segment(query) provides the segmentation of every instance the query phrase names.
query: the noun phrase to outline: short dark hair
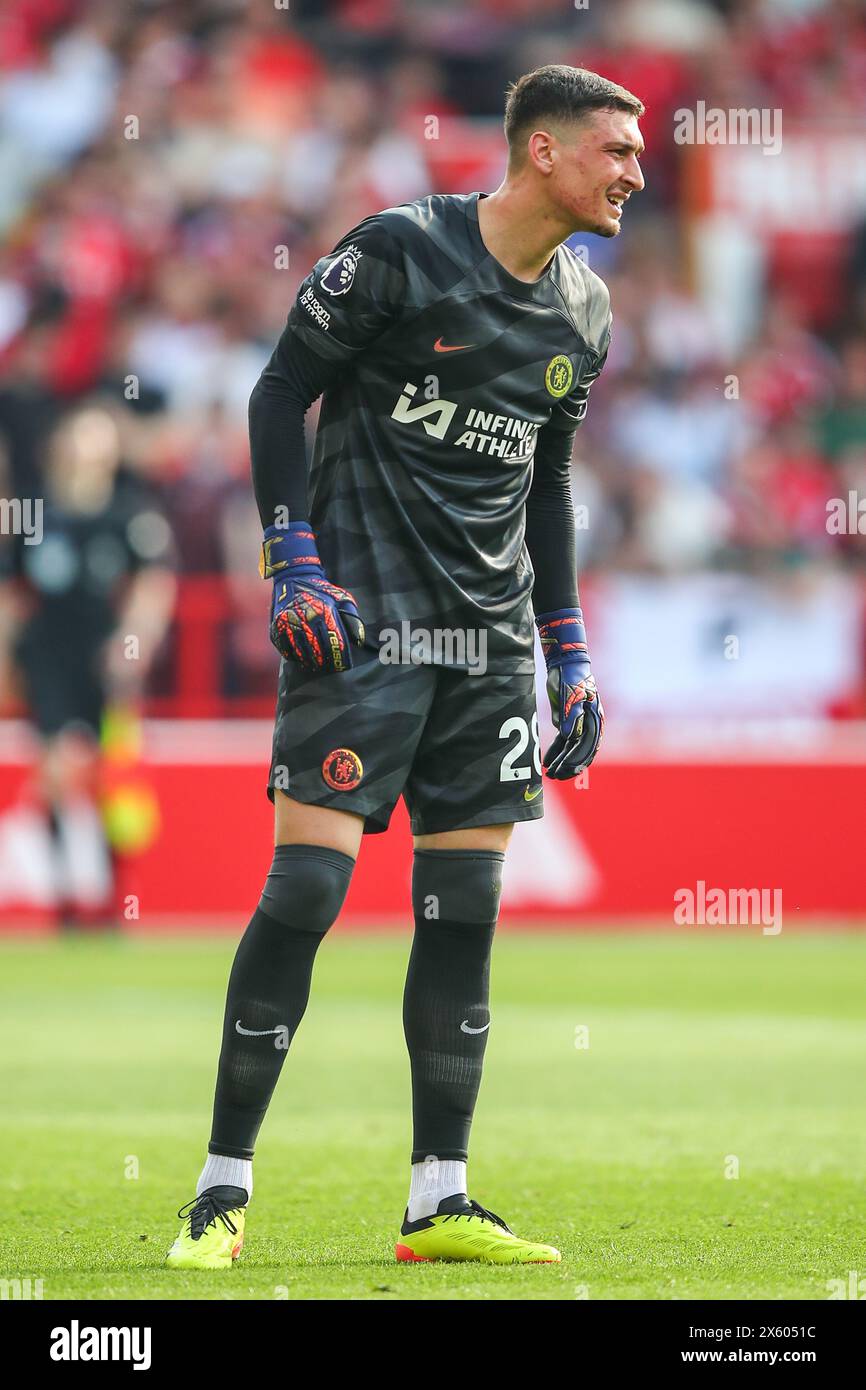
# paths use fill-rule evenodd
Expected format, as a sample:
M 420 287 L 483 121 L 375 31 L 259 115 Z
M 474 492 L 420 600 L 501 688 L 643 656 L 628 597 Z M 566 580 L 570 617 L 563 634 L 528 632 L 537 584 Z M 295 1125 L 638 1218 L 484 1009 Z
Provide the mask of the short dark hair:
M 528 72 L 507 87 L 504 126 L 511 157 L 517 154 L 521 137 L 546 120 L 575 121 L 596 110 L 624 110 L 639 118 L 644 114 L 644 104 L 628 90 L 590 70 L 565 65 L 549 64 Z

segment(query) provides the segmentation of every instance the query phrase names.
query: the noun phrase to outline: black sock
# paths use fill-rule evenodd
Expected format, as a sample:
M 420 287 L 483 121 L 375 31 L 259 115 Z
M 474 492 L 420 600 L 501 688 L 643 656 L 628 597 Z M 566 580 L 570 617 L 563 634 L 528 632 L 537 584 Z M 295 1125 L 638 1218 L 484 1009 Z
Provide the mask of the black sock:
M 229 981 L 209 1152 L 251 1159 L 256 1139 L 290 1043 L 307 1007 L 314 959 L 321 941 L 341 910 L 355 861 L 340 851 L 320 846 L 289 845 L 277 847 L 261 900 L 239 944 Z
M 433 1155 L 441 1159 L 465 1159 L 489 1029 L 489 962 L 498 909 L 504 853 L 484 850 L 419 850 L 415 851 L 412 892 L 415 917 L 415 933 L 404 994 L 403 1014 L 404 1030 L 411 1063 L 413 1104 L 413 1164 Z

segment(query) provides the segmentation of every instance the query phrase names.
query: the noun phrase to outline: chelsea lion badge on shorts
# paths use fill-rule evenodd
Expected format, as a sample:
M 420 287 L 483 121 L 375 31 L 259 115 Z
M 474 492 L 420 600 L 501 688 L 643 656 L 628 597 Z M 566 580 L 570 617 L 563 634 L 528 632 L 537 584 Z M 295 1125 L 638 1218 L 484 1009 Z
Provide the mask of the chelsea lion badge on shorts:
M 322 776 L 327 785 L 335 790 L 346 791 L 351 790 L 358 786 L 363 775 L 363 766 L 361 760 L 353 750 L 345 748 L 339 748 L 331 751 L 324 760 L 322 766 Z

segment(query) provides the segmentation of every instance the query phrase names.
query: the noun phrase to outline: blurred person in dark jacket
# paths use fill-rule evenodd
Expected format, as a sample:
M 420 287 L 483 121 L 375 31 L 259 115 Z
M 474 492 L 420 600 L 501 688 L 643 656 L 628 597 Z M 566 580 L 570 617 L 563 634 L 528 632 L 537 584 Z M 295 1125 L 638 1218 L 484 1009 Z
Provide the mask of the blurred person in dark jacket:
M 40 738 L 39 789 L 49 828 L 54 900 L 60 924 L 112 920 L 115 908 L 115 864 L 100 805 L 104 736 L 110 722 L 116 732 L 122 721 L 111 711 L 134 710 L 172 614 L 175 586 L 171 565 L 172 541 L 169 527 L 147 486 L 122 466 L 121 438 L 117 419 L 101 405 L 88 404 L 64 417 L 49 441 L 44 498 L 29 499 L 30 534 L 11 537 L 7 562 L 14 615 L 12 649 L 28 711 Z

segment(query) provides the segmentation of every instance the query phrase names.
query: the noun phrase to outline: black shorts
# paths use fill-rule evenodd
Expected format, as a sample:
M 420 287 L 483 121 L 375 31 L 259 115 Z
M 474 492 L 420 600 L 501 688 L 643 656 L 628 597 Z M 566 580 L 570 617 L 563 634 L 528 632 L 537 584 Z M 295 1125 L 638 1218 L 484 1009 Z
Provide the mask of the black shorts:
M 386 831 L 392 812 L 401 794 L 406 802 L 414 835 L 540 818 L 544 813 L 534 674 L 477 674 L 441 665 L 382 664 L 376 653 L 362 648 L 349 671 L 324 675 L 309 674 L 289 661 L 281 662 L 276 719 L 268 794 L 279 790 L 304 803 L 346 810 L 366 817 L 364 834 Z
M 30 715 L 40 735 L 47 739 L 72 729 L 83 731 L 98 738 L 105 704 L 105 691 L 98 664 L 101 647 L 82 641 L 79 646 L 54 643 L 45 646 L 26 633 L 16 649 L 16 656 L 23 679 L 24 692 Z

